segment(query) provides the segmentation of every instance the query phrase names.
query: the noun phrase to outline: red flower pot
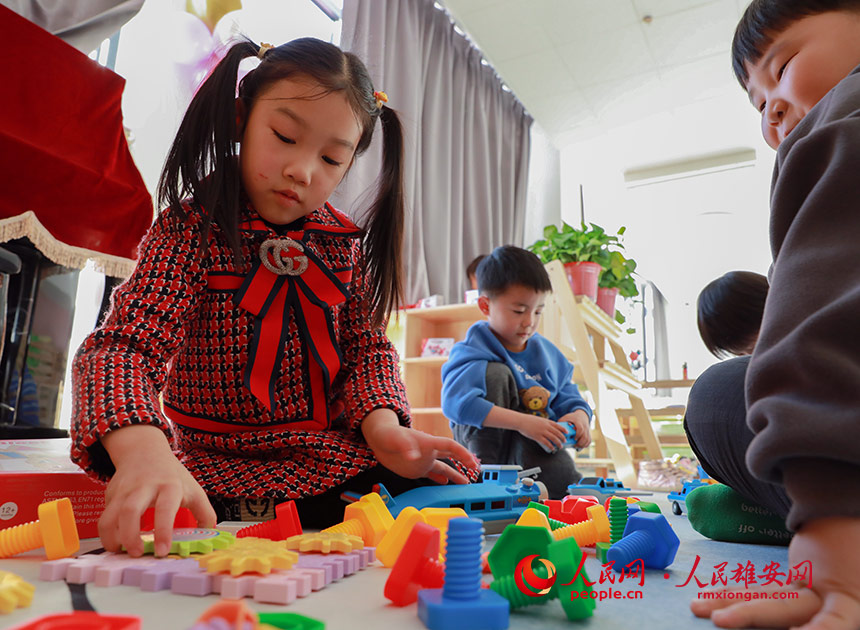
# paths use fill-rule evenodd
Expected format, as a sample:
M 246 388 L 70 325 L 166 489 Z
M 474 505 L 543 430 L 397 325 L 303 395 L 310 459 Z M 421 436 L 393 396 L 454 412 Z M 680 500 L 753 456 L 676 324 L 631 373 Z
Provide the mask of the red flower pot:
M 608 314 L 610 318 L 614 318 L 616 307 L 616 299 L 619 292 L 619 288 L 604 288 L 602 287 L 598 289 L 597 300 L 597 304 L 604 312 Z
M 592 301 L 596 301 L 598 290 L 598 281 L 601 267 L 598 263 L 588 262 L 572 262 L 570 263 L 564 263 L 564 266 L 568 281 L 573 291 L 574 295 L 583 295 L 589 297 Z

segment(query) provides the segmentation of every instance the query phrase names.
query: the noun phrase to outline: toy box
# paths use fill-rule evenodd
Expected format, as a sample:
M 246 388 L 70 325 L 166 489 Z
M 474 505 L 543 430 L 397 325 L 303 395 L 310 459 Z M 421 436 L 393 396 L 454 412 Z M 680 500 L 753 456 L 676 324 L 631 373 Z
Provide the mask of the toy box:
M 36 520 L 38 505 L 46 501 L 68 497 L 72 503 L 80 538 L 98 537 L 97 522 L 104 509 L 104 486 L 94 481 L 70 460 L 70 438 L 56 439 L 0 440 L 0 530 Z
M 455 342 L 455 338 L 426 338 L 422 340 L 421 351 L 421 357 L 447 357 L 452 349 Z

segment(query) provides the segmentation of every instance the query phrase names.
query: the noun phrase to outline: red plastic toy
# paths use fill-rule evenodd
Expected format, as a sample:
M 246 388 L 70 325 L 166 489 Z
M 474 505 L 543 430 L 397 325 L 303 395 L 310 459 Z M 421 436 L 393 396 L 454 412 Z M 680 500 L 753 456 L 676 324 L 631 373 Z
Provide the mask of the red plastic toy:
M 180 507 L 176 515 L 173 526 L 175 528 L 196 528 L 198 524 L 190 509 L 184 507 Z M 154 517 L 155 511 L 153 507 L 146 509 L 141 518 L 141 532 L 148 532 L 154 530 Z
M 394 565 L 384 588 L 384 596 L 398 606 L 404 606 L 417 601 L 418 590 L 425 588 L 441 588 L 444 583 L 444 567 L 438 560 L 440 544 L 440 531 L 434 527 L 420 522 L 415 524 L 397 560 Z
M 265 538 L 276 541 L 285 540 L 289 537 L 302 534 L 303 532 L 299 517 L 293 501 L 287 501 L 276 505 L 275 511 L 277 516 L 273 519 L 245 527 L 237 531 L 236 538 L 253 537 Z
M 140 630 L 142 626 L 140 617 L 120 615 L 103 615 L 93 612 L 74 612 L 70 613 L 44 615 L 9 629 L 10 630 Z

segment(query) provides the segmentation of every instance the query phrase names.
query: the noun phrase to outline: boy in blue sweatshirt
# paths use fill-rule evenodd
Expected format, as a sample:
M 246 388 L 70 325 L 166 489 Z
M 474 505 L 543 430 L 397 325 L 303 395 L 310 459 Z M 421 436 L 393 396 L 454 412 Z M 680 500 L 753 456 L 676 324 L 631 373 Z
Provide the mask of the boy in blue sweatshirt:
M 497 247 L 477 268 L 480 310 L 488 318 L 471 326 L 464 341 L 456 344 L 442 370 L 442 409 L 451 422 L 454 438 L 475 454 L 486 464 L 519 464 L 525 469 L 539 466 L 542 471 L 538 479 L 544 483 L 551 498 L 566 496 L 568 486 L 581 478 L 570 454 L 563 446 L 567 433 L 561 422 L 575 426 L 577 448 L 589 446 L 591 410 L 572 381 L 573 366 L 553 344 L 536 332 L 551 284 L 545 268 L 532 252 L 513 246 Z

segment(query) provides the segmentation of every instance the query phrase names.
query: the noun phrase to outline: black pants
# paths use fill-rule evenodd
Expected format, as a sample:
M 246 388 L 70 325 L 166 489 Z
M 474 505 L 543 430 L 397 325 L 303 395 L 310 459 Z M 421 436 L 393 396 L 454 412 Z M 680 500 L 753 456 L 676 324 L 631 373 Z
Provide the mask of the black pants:
M 455 440 L 462 444 L 481 459 L 482 464 L 517 464 L 526 469 L 540 466 L 541 472 L 537 478 L 546 485 L 549 498 L 561 498 L 567 494 L 567 486 L 580 480 L 581 474 L 576 470 L 573 459 L 568 449 L 561 449 L 553 453 L 548 453 L 536 442 L 523 436 L 516 431 L 505 429 L 477 427 L 468 425 L 454 425 L 453 432 Z M 500 407 L 521 411 L 521 406 L 516 382 L 509 368 L 504 363 L 492 362 L 488 364 L 486 376 L 487 400 Z
M 750 356 L 743 356 L 723 361 L 710 367 L 697 379 L 690 392 L 684 425 L 690 445 L 703 468 L 712 478 L 734 489 L 748 500 L 784 517 L 788 514 L 791 503 L 784 487 L 759 480 L 752 476 L 745 462 L 746 451 L 754 435 L 746 423 L 746 409 L 744 389 L 744 382 Z
M 322 529 L 342 522 L 347 502 L 340 497 L 343 492 L 350 491 L 362 495 L 372 492 L 375 484 L 383 484 L 392 497 L 416 487 L 436 484 L 428 479 L 406 479 L 380 465 L 378 465 L 351 478 L 343 484 L 323 493 L 294 500 L 302 527 L 306 529 Z M 256 498 L 226 498 L 209 496 L 210 501 L 216 512 L 218 521 L 267 520 L 275 517 L 274 507 L 286 499 Z

